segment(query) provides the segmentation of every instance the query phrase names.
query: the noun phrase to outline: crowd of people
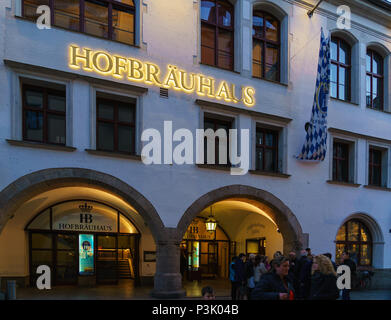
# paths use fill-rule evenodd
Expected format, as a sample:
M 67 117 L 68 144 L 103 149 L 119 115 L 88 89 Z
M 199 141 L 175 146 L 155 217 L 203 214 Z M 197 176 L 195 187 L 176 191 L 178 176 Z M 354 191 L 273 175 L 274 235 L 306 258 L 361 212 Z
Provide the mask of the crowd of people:
M 340 291 L 337 287 L 337 265 L 332 259 L 332 255 L 328 253 L 317 255 L 313 255 L 310 248 L 300 251 L 300 258 L 296 257 L 296 252 L 290 252 L 288 257 L 284 256 L 280 251 L 277 251 L 270 262 L 266 256 L 250 254 L 247 256 L 242 253 L 232 259 L 229 269 L 230 271 L 230 280 L 232 285 L 231 296 L 232 300 L 337 300 L 340 296 Z M 350 258 L 348 252 L 343 252 L 340 264 L 350 266 L 352 278 L 355 276 L 356 268 L 355 262 Z M 350 290 L 342 289 L 342 300 L 350 300 Z

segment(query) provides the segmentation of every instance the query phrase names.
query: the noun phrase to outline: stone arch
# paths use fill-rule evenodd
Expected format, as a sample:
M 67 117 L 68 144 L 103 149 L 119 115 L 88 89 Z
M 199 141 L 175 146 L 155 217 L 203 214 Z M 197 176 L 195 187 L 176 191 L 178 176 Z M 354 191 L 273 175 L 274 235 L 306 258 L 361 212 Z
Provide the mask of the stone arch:
M 357 212 L 350 215 L 344 219 L 336 231 L 335 236 L 335 240 L 339 229 L 349 220 L 356 219 L 364 223 L 368 228 L 370 232 L 372 237 L 373 251 L 372 255 L 373 255 L 372 263 L 375 268 L 383 268 L 384 260 L 384 237 L 381 229 L 379 225 L 375 219 L 370 215 L 366 213 L 361 212 Z
M 34 172 L 21 177 L 9 185 L 0 192 L 0 233 L 19 206 L 19 205 L 35 196 L 47 191 L 63 187 L 78 186 L 88 187 L 97 189 L 114 194 L 134 207 L 138 212 L 150 229 L 156 243 L 159 241 L 164 241 L 166 237 L 164 225 L 153 205 L 141 194 L 136 190 L 121 180 L 108 174 L 89 169 L 79 168 L 51 168 Z
M 273 219 L 281 232 L 284 242 L 284 253 L 288 253 L 290 251 L 299 251 L 305 244 L 305 239 L 299 222 L 291 210 L 279 199 L 270 193 L 266 191 L 249 186 L 241 185 L 231 185 L 216 189 L 211 191 L 203 195 L 192 204 L 190 206 L 183 215 L 177 226 L 178 235 L 178 242 L 182 239 L 191 221 L 204 209 L 215 202 L 231 198 L 243 198 L 256 201 L 263 204 L 269 208 Z

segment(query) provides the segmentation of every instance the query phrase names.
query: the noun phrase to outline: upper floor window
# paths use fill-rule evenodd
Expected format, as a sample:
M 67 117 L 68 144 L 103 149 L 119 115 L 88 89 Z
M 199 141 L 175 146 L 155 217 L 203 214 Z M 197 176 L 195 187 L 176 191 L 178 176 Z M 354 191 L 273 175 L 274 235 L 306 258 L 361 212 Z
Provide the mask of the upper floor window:
M 331 97 L 343 100 L 350 101 L 351 99 L 351 49 L 349 45 L 344 41 L 336 37 L 332 37 L 331 42 L 331 74 L 330 93 Z
M 371 185 L 378 186 L 382 186 L 382 151 L 374 148 L 370 146 L 369 153 L 369 171 L 368 184 Z
M 338 142 L 334 142 L 333 147 L 333 181 L 349 182 L 349 145 L 346 143 Z
M 278 138 L 279 134 L 278 131 L 268 129 L 260 128 L 256 128 L 256 170 L 264 171 L 269 172 L 278 172 Z
M 65 88 L 51 89 L 51 88 L 28 85 L 23 83 L 22 88 L 23 122 L 23 140 L 36 142 L 66 145 L 66 107 Z
M 368 49 L 366 59 L 366 103 L 367 107 L 379 110 L 383 110 L 383 82 L 384 76 L 383 63 L 383 59 L 379 54 L 372 50 Z
M 217 115 L 206 114 L 204 120 L 204 130 L 212 129 L 214 134 L 213 138 L 215 143 L 214 146 L 214 163 L 210 164 L 223 165 L 229 165 L 229 147 L 230 143 L 229 136 L 229 130 L 232 129 L 232 120 L 225 117 L 221 117 Z M 207 164 L 208 162 L 208 158 L 212 158 L 208 154 L 208 140 L 205 135 L 204 142 L 204 163 Z M 221 128 L 225 133 L 222 135 L 217 132 Z
M 135 153 L 135 102 L 126 102 L 104 98 L 97 96 L 97 150 L 116 152 L 131 154 Z
M 87 33 L 96 36 L 129 44 L 133 45 L 135 41 L 134 37 L 135 33 L 135 6 L 133 0 L 39 0 L 23 0 L 23 16 L 27 18 L 36 20 L 38 16 L 36 12 L 37 6 L 42 5 L 48 5 L 51 9 L 51 20 L 53 25 L 68 29 Z
M 225 0 L 201 0 L 201 62 L 204 64 L 215 66 L 226 69 L 233 70 L 234 62 L 234 8 L 232 4 Z
M 253 69 L 252 73 L 254 77 L 262 78 L 275 81 L 280 81 L 280 23 L 278 19 L 267 13 L 260 11 L 255 11 L 253 15 L 253 27 L 252 31 L 253 37 Z

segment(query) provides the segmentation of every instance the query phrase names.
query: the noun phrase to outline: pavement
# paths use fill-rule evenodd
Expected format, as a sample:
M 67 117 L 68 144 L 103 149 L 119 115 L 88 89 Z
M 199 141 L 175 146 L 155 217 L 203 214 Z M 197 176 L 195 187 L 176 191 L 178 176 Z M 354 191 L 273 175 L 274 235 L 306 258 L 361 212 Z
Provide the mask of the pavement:
M 146 300 L 153 299 L 150 294 L 152 290 L 152 286 L 135 287 L 133 280 L 121 280 L 118 285 L 101 285 L 92 287 L 64 286 L 58 286 L 54 287 L 50 290 L 39 290 L 36 288 L 17 288 L 16 296 L 18 300 Z M 215 292 L 216 299 L 221 300 L 230 300 L 230 282 L 225 280 L 203 280 L 201 281 L 185 282 L 183 286 L 186 291 L 186 297 L 183 299 L 201 299 L 201 289 L 206 286 L 212 286 Z M 391 300 L 391 290 L 364 290 L 360 291 L 351 291 L 351 300 Z

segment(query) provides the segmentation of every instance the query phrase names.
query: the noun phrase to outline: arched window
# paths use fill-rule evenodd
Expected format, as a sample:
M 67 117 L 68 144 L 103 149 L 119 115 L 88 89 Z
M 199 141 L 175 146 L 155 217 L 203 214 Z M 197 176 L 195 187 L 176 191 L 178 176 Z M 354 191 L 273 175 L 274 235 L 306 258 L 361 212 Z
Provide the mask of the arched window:
M 357 266 L 372 266 L 372 237 L 368 229 L 360 220 L 352 219 L 343 224 L 339 230 L 337 235 L 336 242 L 336 262 L 339 264 L 342 253 L 345 251 L 349 252 L 351 259 L 356 262 Z
M 331 89 L 330 91 L 331 97 L 343 100 L 350 101 L 351 99 L 351 49 L 349 45 L 343 40 L 336 37 L 331 37 Z
M 368 48 L 366 59 L 366 101 L 367 107 L 379 110 L 383 110 L 383 81 L 384 77 L 383 62 L 383 58 L 379 54 L 372 50 Z
M 225 0 L 201 0 L 201 62 L 204 64 L 215 66 L 226 69 L 233 70 L 234 60 L 234 8 L 232 4 Z
M 253 15 L 253 27 L 252 31 L 253 37 L 253 69 L 252 73 L 254 77 L 276 81 L 280 81 L 280 23 L 278 19 L 271 15 L 262 11 L 255 11 Z

